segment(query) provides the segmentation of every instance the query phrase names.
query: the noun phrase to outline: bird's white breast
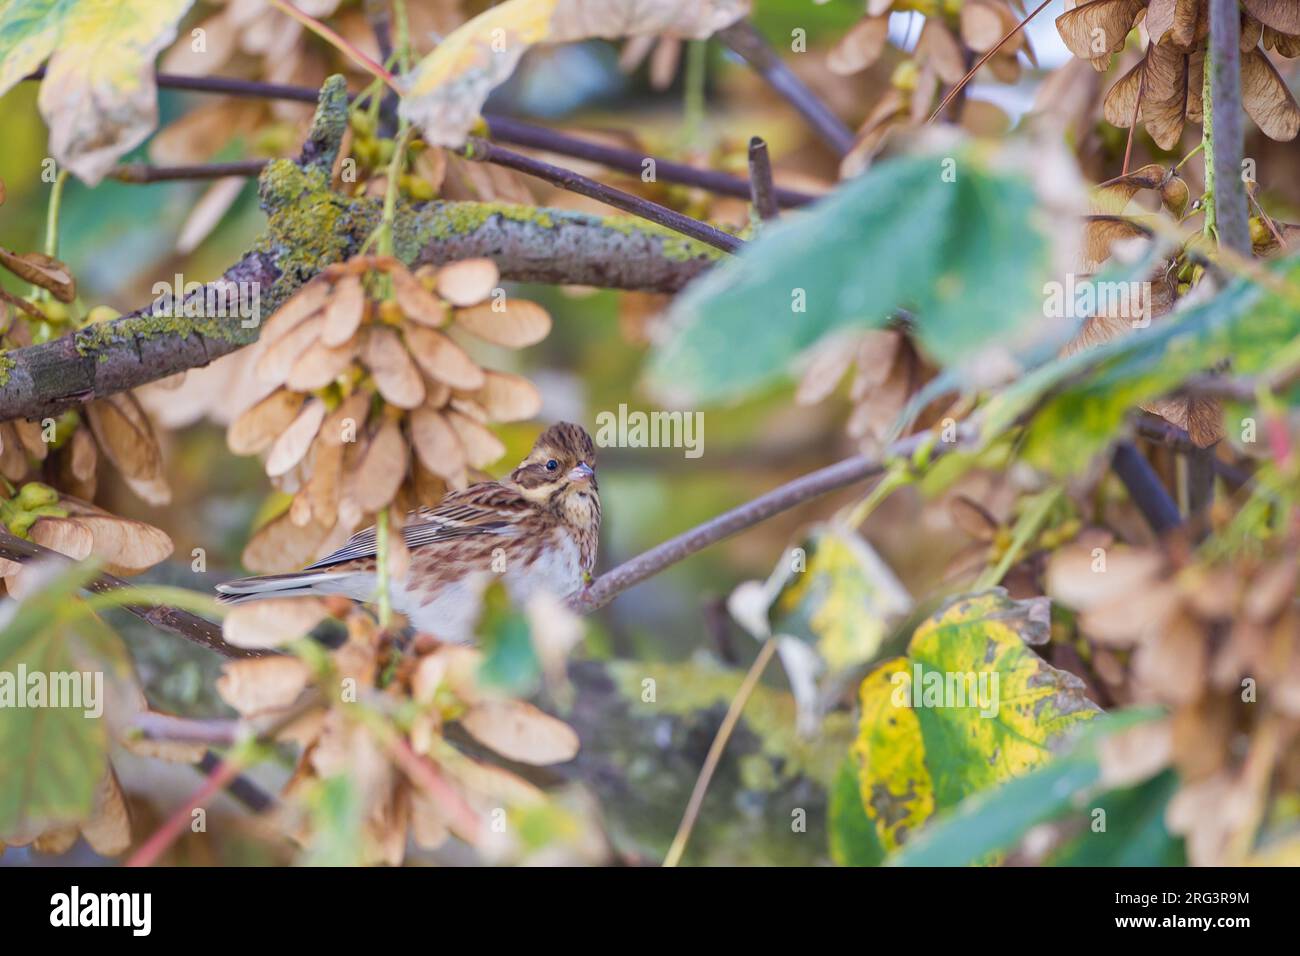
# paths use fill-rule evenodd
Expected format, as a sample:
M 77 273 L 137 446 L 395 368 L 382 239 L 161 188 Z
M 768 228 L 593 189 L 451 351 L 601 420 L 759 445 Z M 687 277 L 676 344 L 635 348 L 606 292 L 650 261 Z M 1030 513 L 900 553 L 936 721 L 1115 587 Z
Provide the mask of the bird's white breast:
M 476 572 L 444 585 L 431 599 L 423 595 L 415 597 L 397 587 L 393 589 L 393 606 L 405 615 L 416 629 L 452 642 L 467 643 L 475 640 L 474 627 L 480 614 L 482 594 L 496 575 L 489 572 Z M 583 585 L 580 550 L 575 540 L 566 531 L 556 529 L 552 545 L 542 549 L 535 561 L 525 565 L 521 560 L 507 563 L 504 573 L 505 584 L 512 601 L 520 607 L 539 591 L 547 591 L 561 600 Z
M 517 603 L 522 603 L 539 591 L 548 591 L 558 598 L 563 598 L 582 586 L 583 580 L 579 547 L 573 537 L 561 528 L 553 532 L 552 546 L 544 548 L 533 563 L 514 568 L 506 567 L 506 585 L 511 596 Z

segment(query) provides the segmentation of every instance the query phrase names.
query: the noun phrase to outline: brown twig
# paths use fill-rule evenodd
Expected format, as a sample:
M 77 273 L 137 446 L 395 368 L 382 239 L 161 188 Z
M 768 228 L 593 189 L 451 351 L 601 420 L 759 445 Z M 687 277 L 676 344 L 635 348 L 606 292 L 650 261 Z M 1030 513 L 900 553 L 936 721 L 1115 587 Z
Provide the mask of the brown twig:
M 892 444 L 881 458 L 852 457 L 800 477 L 664 542 L 621 564 L 597 578 L 591 585 L 569 597 L 569 607 L 580 613 L 587 613 L 604 606 L 620 593 L 706 547 L 806 501 L 884 473 L 890 459 L 909 457 L 919 448 L 933 440 L 931 433 L 919 433 L 902 439 Z M 964 436 L 960 443 L 935 443 L 931 453 L 935 457 L 968 441 L 970 436 Z
M 839 156 L 845 156 L 854 144 L 854 134 L 794 73 L 751 23 L 743 19 L 718 32 L 716 36 L 760 74 L 767 83 L 799 112 L 823 141 Z
M 750 173 L 751 200 L 761 221 L 767 222 L 775 220 L 779 214 L 779 207 L 774 194 L 774 184 L 770 157 L 767 145 L 761 138 L 756 136 L 749 141 L 748 158 Z
M 143 184 L 166 181 L 215 179 L 229 177 L 257 177 L 269 162 L 266 158 L 217 163 L 170 166 L 157 166 L 145 163 L 121 164 L 109 172 L 108 177 L 124 183 Z
M 596 163 L 621 172 L 641 175 L 648 160 L 653 163 L 657 180 L 694 187 L 721 195 L 748 199 L 751 185 L 744 179 L 711 169 L 701 169 L 652 154 L 597 143 L 553 129 L 490 113 L 484 113 L 491 140 L 540 150 Z M 311 104 L 317 101 L 319 92 L 316 88 L 213 76 L 191 76 L 158 72 L 154 81 L 161 88 L 255 99 L 272 99 Z M 815 202 L 819 196 L 778 186 L 776 195 L 781 207 L 797 207 Z M 45 71 L 43 67 L 24 78 L 33 81 L 44 79 Z
M 1013 37 L 1018 33 L 1044 9 L 1054 0 L 1044 0 L 1041 4 L 1031 12 L 978 59 L 963 78 L 951 89 L 927 120 L 927 124 L 934 121 L 978 72 L 986 62 L 990 59 Z
M 138 605 L 124 605 L 123 609 L 159 629 L 177 635 L 229 658 L 248 658 L 265 656 L 267 652 L 238 648 L 225 642 L 219 625 L 186 611 L 163 605 L 142 604 Z M 39 559 L 68 564 L 74 563 L 71 558 L 35 543 L 18 537 L 0 527 L 0 557 L 20 564 Z M 128 582 L 109 574 L 101 574 L 86 586 L 87 590 L 97 594 L 133 587 Z
M 639 176 L 643 174 L 647 162 L 651 163 L 656 180 L 699 188 L 713 193 L 740 198 L 750 198 L 751 183 L 742 178 L 715 170 L 701 169 L 658 156 L 593 142 L 555 130 L 492 114 L 484 114 L 491 139 L 510 144 L 571 157 L 599 164 L 611 169 Z M 818 196 L 777 186 L 773 192 L 779 205 L 787 208 L 803 206 L 816 201 Z
M 744 245 L 741 240 L 712 226 L 661 205 L 596 181 L 575 172 L 514 152 L 482 139 L 472 138 L 460 154 L 471 160 L 491 163 L 541 179 L 566 190 L 584 195 L 730 253 L 736 252 Z

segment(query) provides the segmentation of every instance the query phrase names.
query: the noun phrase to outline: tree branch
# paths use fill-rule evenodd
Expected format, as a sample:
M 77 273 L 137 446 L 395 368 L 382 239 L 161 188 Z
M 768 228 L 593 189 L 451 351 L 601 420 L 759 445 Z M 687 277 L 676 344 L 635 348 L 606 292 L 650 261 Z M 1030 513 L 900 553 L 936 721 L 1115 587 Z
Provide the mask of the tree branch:
M 381 202 L 371 198 L 350 199 L 330 190 L 329 177 L 346 125 L 346 92 L 340 76 L 325 84 L 315 119 L 297 163 L 282 159 L 270 162 L 258 182 L 262 205 L 268 216 L 267 230 L 255 247 L 219 279 L 185 295 L 176 315 L 157 314 L 153 304 L 114 321 L 94 324 L 69 336 L 0 355 L 0 421 L 38 417 L 206 364 L 255 341 L 262 317 L 269 315 L 298 288 L 330 264 L 356 255 L 380 218 Z M 477 256 L 494 258 L 504 279 L 673 293 L 713 263 L 722 253 L 663 227 L 620 216 L 603 217 L 514 204 L 434 201 L 398 207 L 394 248 L 407 264 L 439 264 Z
M 854 134 L 793 72 L 748 20 L 742 19 L 717 33 L 718 38 L 743 59 L 779 94 L 783 97 L 803 116 L 815 133 L 839 156 L 845 156 L 854 144 Z
M 564 189 L 589 197 L 730 253 L 737 252 L 744 244 L 741 240 L 710 225 L 648 200 L 596 181 L 580 174 L 503 148 L 481 139 L 472 138 L 461 155 L 474 161 L 488 162 L 538 178 Z
M 1213 201 L 1216 226 L 1220 244 L 1243 256 L 1250 257 L 1252 246 L 1249 233 L 1247 197 L 1241 168 L 1244 146 L 1244 131 L 1242 109 L 1239 6 L 1237 0 L 1209 0 L 1209 49 L 1204 68 L 1209 71 L 1212 108 L 1207 103 L 1207 119 L 1212 116 Z
M 186 611 L 164 605 L 143 605 L 124 605 L 123 609 L 162 631 L 177 635 L 229 658 L 249 658 L 267 656 L 268 652 L 239 648 L 225 642 L 219 625 Z M 71 558 L 35 543 L 15 536 L 6 529 L 0 527 L 0 557 L 21 564 L 40 559 L 67 564 L 73 563 Z M 87 585 L 87 590 L 99 594 L 133 586 L 128 582 L 110 574 L 102 574 Z
M 931 433 L 924 432 L 901 439 L 892 444 L 880 459 L 854 456 L 795 479 L 742 505 L 728 511 L 621 564 L 597 578 L 590 586 L 570 597 L 569 607 L 579 613 L 588 613 L 606 605 L 620 593 L 707 547 L 806 501 L 883 473 L 889 460 L 908 457 L 934 438 Z M 969 435 L 963 435 L 959 443 L 939 443 L 932 448 L 931 456 L 936 457 L 969 441 Z
M 715 170 L 698 168 L 655 155 L 597 143 L 556 130 L 507 117 L 487 113 L 483 116 L 493 140 L 593 162 L 623 172 L 642 175 L 646 161 L 653 162 L 657 180 L 699 188 L 722 195 L 748 198 L 751 185 L 744 179 Z M 157 87 L 257 99 L 274 99 L 304 103 L 316 103 L 319 90 L 308 87 L 212 76 L 193 76 L 159 73 L 154 76 Z M 778 187 L 775 194 L 782 207 L 796 207 L 815 202 L 820 196 Z M 43 67 L 24 78 L 28 80 L 42 80 L 45 72 Z

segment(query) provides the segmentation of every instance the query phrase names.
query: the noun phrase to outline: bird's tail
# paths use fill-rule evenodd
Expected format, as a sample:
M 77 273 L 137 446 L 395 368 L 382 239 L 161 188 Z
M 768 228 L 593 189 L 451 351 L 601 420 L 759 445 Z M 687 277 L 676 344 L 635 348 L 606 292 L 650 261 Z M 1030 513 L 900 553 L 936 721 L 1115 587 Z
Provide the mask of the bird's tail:
M 345 572 L 319 570 L 247 577 L 216 585 L 219 604 L 235 605 L 263 599 L 298 597 L 322 593 L 315 586 L 347 577 Z

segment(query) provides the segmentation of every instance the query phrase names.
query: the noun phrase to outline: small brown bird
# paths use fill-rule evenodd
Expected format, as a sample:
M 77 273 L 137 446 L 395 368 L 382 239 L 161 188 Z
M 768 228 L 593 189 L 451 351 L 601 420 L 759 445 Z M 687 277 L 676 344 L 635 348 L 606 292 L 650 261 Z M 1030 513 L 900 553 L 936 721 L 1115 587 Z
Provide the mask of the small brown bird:
M 409 514 L 401 533 L 411 555 L 406 579 L 390 582 L 391 603 L 418 630 L 448 641 L 471 641 L 483 590 L 495 574 L 501 576 L 513 601 L 522 602 L 541 589 L 561 598 L 583 587 L 595 564 L 601 514 L 594 464 L 595 450 L 591 437 L 581 426 L 561 422 L 543 432 L 528 455 L 502 482 L 480 482 L 447 495 L 435 509 L 422 508 Z M 300 572 L 243 578 L 216 586 L 224 603 L 238 604 L 253 600 L 336 594 L 360 601 L 373 601 L 378 594 L 376 530 L 372 527 L 354 534 L 341 549 Z

